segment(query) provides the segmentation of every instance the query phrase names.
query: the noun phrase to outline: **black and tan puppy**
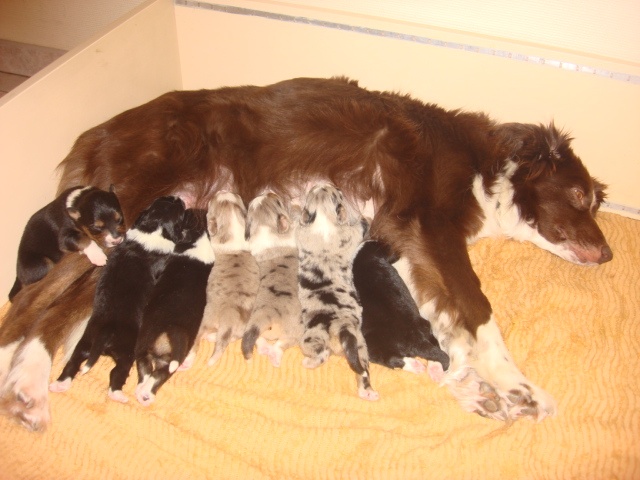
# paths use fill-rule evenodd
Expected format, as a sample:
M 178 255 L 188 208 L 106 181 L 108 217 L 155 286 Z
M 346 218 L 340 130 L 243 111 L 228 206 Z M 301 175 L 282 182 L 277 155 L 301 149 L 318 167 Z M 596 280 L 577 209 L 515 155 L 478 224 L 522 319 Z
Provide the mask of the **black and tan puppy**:
M 153 202 L 151 206 L 141 214 L 126 235 L 126 240 L 112 251 L 107 264 L 99 277 L 94 300 L 94 310 L 83 335 L 57 381 L 50 386 L 50 390 L 58 392 L 66 391 L 85 360 L 82 370 L 85 374 L 103 354 L 114 358 L 115 365 L 110 374 L 109 398 L 123 403 L 128 401 L 122 390 L 134 361 L 135 346 L 142 319 L 143 312 L 153 287 L 165 267 L 168 256 L 174 249 L 181 236 L 182 221 L 185 209 L 183 201 L 176 197 L 161 197 Z
M 353 279 L 362 307 L 362 332 L 366 341 L 370 361 L 391 368 L 399 368 L 417 373 L 423 372 L 426 368 L 415 357 L 440 363 L 429 363 L 429 373 L 434 380 L 440 381 L 443 373 L 449 366 L 449 356 L 441 349 L 437 340 L 433 335 L 430 323 L 420 315 L 418 308 L 407 287 L 392 264 L 390 251 L 381 242 L 370 240 L 362 244 L 354 257 L 353 266 Z
M 125 227 L 120 204 L 112 186 L 108 191 L 92 187 L 77 186 L 67 189 L 54 200 L 32 215 L 25 228 L 18 248 L 17 271 L 17 278 L 9 294 L 10 301 L 23 286 L 33 283 L 43 278 L 53 266 L 67 252 L 83 252 L 93 264 L 100 266 L 105 264 L 107 258 L 103 250 L 119 244 L 124 239 Z
M 135 356 L 138 374 L 138 384 L 136 388 L 136 397 L 141 404 L 146 406 L 152 403 L 158 390 L 185 361 L 194 344 L 201 323 L 206 302 L 206 289 L 208 280 L 214 261 L 214 256 L 207 230 L 206 210 L 188 209 L 184 216 L 182 240 L 176 245 L 174 254 L 170 255 L 165 268 L 153 289 L 143 316 L 142 326 L 137 340 Z

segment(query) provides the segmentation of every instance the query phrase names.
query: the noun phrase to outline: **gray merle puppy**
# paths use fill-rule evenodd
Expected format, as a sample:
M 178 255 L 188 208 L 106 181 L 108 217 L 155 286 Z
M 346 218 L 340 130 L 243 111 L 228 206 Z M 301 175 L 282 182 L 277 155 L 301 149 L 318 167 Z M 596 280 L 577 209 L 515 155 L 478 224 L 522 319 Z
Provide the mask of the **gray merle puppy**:
M 378 394 L 370 385 L 368 350 L 361 330 L 362 312 L 352 279 L 352 263 L 353 257 L 369 226 L 360 215 L 351 215 L 349 206 L 345 201 L 341 191 L 329 184 L 321 184 L 313 187 L 308 194 L 296 233 L 300 263 L 299 274 L 300 290 L 299 295 L 302 306 L 302 316 L 305 329 L 300 345 L 304 356 L 303 365 L 308 368 L 314 368 L 324 363 L 332 352 L 344 354 L 350 367 L 356 373 L 359 397 L 369 400 L 378 400 Z
M 242 339 L 242 353 L 248 360 L 252 355 L 254 346 L 257 345 L 258 353 L 267 355 L 273 365 L 279 367 L 285 350 L 299 343 L 303 330 L 300 301 L 298 297 L 298 271 L 299 265 L 294 226 L 288 211 L 281 199 L 274 193 L 270 192 L 255 198 L 248 207 L 246 232 L 252 254 L 257 261 L 260 273 L 260 284 L 256 298 L 255 304 Z

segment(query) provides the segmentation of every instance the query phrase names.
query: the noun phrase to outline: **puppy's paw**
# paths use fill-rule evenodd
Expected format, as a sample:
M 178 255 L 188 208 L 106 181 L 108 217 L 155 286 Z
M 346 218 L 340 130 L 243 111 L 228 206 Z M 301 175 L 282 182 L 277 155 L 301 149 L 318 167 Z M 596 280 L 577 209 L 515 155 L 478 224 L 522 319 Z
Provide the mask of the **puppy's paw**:
M 49 390 L 52 392 L 61 393 L 68 391 L 72 384 L 72 379 L 70 378 L 66 378 L 65 380 L 52 382 L 49 386 Z
M 121 391 L 123 390 L 118 390 L 112 391 L 110 388 L 108 391 L 108 397 L 112 400 L 123 404 L 128 402 L 129 400 L 127 396 Z
M 440 362 L 434 361 L 429 360 L 428 362 L 427 371 L 430 377 L 434 382 L 439 383 L 443 381 L 444 375 L 444 370 L 442 365 Z
M 107 260 L 107 256 L 103 251 L 96 243 L 92 241 L 89 246 L 84 249 L 83 252 L 88 258 L 91 262 L 93 264 L 97 266 L 102 266 L 106 265 Z
M 366 400 L 371 401 L 377 401 L 379 398 L 379 393 L 374 390 L 370 387 L 368 388 L 360 388 L 358 392 L 359 397 Z
M 425 372 L 426 368 L 424 364 L 418 360 L 414 358 L 410 357 L 403 357 L 404 365 L 402 368 L 402 370 L 418 374 L 421 374 Z

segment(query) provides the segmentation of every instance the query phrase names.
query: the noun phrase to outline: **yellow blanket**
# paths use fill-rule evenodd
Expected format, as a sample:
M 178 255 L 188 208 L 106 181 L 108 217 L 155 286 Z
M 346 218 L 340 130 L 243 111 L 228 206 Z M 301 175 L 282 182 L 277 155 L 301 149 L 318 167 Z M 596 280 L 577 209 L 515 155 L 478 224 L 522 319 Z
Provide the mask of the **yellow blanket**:
M 526 376 L 552 394 L 558 402 L 559 414 L 538 424 L 524 419 L 508 425 L 463 412 L 449 393 L 425 376 L 371 366 L 372 383 L 382 397 L 375 403 L 357 398 L 355 379 L 343 358 L 333 356 L 326 365 L 310 372 L 301 366 L 302 355 L 296 348 L 286 352 L 281 368 L 273 368 L 266 358 L 257 356 L 245 363 L 237 343 L 232 345 L 214 368 L 205 366 L 211 347 L 202 348 L 193 369 L 175 374 L 161 390 L 152 406 L 144 408 L 134 399 L 135 371 L 123 389 L 131 399 L 123 406 L 108 400 L 106 393 L 111 360 L 103 358 L 87 375 L 78 377 L 68 393 L 50 395 L 53 424 L 44 434 L 30 433 L 6 418 L 0 418 L 0 479 L 202 479 L 207 478 L 274 479 L 419 479 L 431 478 L 578 479 L 640 478 L 640 222 L 603 212 L 598 219 L 615 254 L 612 262 L 596 267 L 577 267 L 533 246 L 505 240 L 484 240 L 471 248 L 471 257 L 496 314 L 508 347 Z M 59 357 L 52 370 L 55 377 L 61 370 Z

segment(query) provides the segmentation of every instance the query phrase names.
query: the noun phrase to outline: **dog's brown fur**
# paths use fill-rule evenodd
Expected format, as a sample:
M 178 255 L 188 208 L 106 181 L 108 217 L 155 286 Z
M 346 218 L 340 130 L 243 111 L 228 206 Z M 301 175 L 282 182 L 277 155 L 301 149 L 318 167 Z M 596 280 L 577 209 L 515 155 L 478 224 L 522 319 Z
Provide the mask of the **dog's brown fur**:
M 96 283 L 100 269 L 91 263 L 86 257 L 78 255 L 65 255 L 41 281 L 24 287 L 16 296 L 0 328 L 0 357 L 2 361 L 0 368 L 0 412 L 15 418 L 27 428 L 34 431 L 44 430 L 50 422 L 48 399 L 48 380 L 54 355 L 63 344 L 69 355 L 75 345 L 69 343 L 80 338 L 71 334 L 77 329 L 82 329 L 82 324 L 91 314 Z M 30 357 L 26 350 L 35 344 L 43 355 Z
M 527 416 L 539 419 L 556 411 L 551 398 L 521 375 L 506 352 L 489 303 L 472 268 L 467 251 L 467 242 L 479 236 L 502 234 L 524 239 L 516 230 L 524 228 L 536 234 L 536 244 L 577 263 L 602 263 L 613 255 L 593 217 L 603 197 L 603 185 L 593 179 L 570 147 L 570 139 L 552 125 L 498 124 L 483 114 L 449 111 L 396 93 L 367 91 L 348 79 L 295 79 L 264 87 L 243 87 L 170 93 L 123 113 L 81 135 L 62 165 L 61 190 L 80 183 L 106 188 L 115 183 L 125 217 L 132 219 L 157 196 L 179 193 L 204 208 L 216 190 L 222 187 L 232 188 L 247 202 L 267 188 L 287 198 L 300 194 L 301 186 L 320 179 L 331 181 L 352 201 L 372 201 L 376 211 L 371 230 L 372 236 L 388 244 L 409 262 L 408 279 L 424 314 L 434 319 L 434 332 L 452 358 L 451 374 L 458 397 L 474 397 L 464 407 L 494 418 L 506 419 Z M 505 227 L 505 212 L 516 213 L 521 222 Z

